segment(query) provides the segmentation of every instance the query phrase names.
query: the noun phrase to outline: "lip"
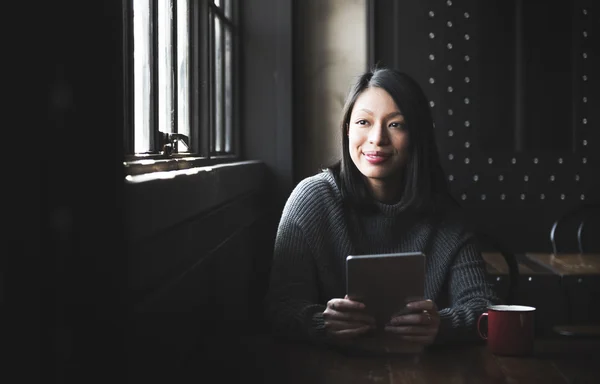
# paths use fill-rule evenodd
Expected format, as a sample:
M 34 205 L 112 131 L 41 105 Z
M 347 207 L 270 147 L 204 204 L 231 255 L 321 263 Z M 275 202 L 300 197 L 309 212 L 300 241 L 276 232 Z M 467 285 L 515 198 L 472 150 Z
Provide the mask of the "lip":
M 372 164 L 379 164 L 384 162 L 390 158 L 391 154 L 379 151 L 370 151 L 366 152 L 362 152 L 367 161 Z

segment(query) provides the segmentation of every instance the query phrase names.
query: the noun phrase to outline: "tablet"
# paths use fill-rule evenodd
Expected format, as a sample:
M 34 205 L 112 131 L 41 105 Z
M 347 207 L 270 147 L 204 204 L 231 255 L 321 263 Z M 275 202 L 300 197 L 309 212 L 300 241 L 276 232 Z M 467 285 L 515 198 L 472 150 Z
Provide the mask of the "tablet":
M 386 324 L 394 314 L 404 312 L 407 302 L 424 299 L 425 273 L 425 254 L 421 252 L 408 252 L 406 253 L 374 254 L 366 255 L 349 255 L 346 259 L 346 293 L 350 299 L 359 301 L 365 304 L 367 312 L 371 314 L 376 320 L 378 328 Z

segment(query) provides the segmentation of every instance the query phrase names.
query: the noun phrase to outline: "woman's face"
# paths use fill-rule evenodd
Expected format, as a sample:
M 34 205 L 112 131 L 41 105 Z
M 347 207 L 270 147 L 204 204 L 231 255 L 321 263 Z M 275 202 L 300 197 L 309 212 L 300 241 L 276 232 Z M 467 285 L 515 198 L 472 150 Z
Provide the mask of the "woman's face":
M 361 93 L 355 103 L 349 120 L 348 131 L 350 157 L 358 169 L 368 181 L 371 187 L 392 180 L 399 183 L 402 170 L 406 162 L 408 147 L 408 133 L 404 127 L 404 117 L 392 98 L 385 90 L 372 86 Z

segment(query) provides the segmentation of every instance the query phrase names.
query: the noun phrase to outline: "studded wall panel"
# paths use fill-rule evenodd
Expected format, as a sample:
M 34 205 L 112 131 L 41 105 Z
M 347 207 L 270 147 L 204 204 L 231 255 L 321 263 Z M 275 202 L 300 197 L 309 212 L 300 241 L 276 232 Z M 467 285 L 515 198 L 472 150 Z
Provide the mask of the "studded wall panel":
M 550 250 L 549 231 L 555 218 L 585 202 L 598 201 L 600 172 L 600 1 L 587 0 L 546 2 L 539 0 L 438 0 L 404 1 L 379 0 L 374 2 L 374 16 L 371 20 L 373 63 L 395 67 L 412 75 L 420 82 L 430 100 L 442 162 L 452 193 L 464 206 L 480 228 L 497 236 L 517 252 Z

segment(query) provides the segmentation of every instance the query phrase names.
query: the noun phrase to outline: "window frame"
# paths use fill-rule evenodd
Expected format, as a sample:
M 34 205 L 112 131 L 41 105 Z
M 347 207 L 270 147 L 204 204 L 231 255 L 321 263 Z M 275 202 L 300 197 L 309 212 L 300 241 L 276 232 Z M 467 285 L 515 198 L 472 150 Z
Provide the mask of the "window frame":
M 242 160 L 239 117 L 240 113 L 240 66 L 239 61 L 240 53 L 239 0 L 229 0 L 231 8 L 230 17 L 226 17 L 223 9 L 215 4 L 213 0 L 189 0 L 189 70 L 190 152 L 165 154 L 158 151 L 159 132 L 158 123 L 158 94 L 151 92 L 151 153 L 134 153 L 134 67 L 133 48 L 134 44 L 133 27 L 133 0 L 123 0 L 123 73 L 125 81 L 124 97 L 125 103 L 123 142 L 125 175 L 135 175 L 145 173 L 175 170 L 233 162 Z M 230 30 L 231 42 L 231 78 L 232 86 L 231 101 L 232 105 L 231 116 L 231 154 L 211 154 L 211 146 L 216 132 L 214 111 L 215 101 L 213 95 L 215 84 L 214 17 L 220 18 L 223 31 Z M 149 0 L 151 5 L 152 23 L 151 45 L 155 53 L 157 45 L 157 0 Z M 153 55 L 151 66 L 153 84 L 158 84 L 157 56 Z M 176 23 L 176 0 L 172 0 L 173 4 L 173 23 Z M 225 55 L 223 54 L 222 66 L 225 71 Z M 176 44 L 173 50 L 176 56 Z M 225 91 L 222 102 L 225 103 Z M 178 103 L 176 95 L 174 105 Z M 224 32 L 221 38 L 225 41 Z M 176 34 L 176 26 L 172 27 Z

